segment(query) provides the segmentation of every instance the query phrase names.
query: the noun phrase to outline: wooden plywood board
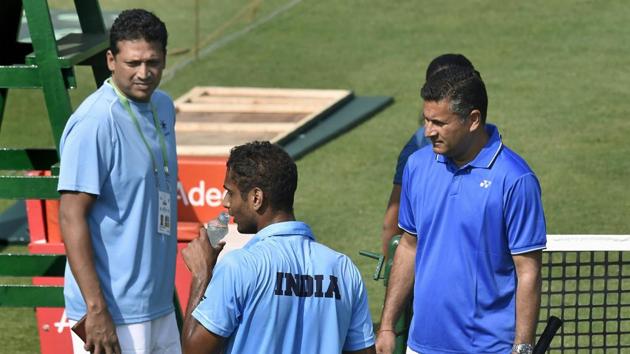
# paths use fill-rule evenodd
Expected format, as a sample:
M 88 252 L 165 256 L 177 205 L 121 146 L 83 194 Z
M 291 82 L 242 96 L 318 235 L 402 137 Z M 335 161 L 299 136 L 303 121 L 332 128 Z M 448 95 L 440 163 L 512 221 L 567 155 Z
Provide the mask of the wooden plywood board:
M 339 105 L 352 97 L 352 92 L 345 90 L 319 90 L 293 89 L 206 87 L 195 87 L 175 101 L 177 116 L 176 130 L 179 155 L 225 156 L 233 146 L 256 140 L 268 140 L 275 143 L 300 132 Z

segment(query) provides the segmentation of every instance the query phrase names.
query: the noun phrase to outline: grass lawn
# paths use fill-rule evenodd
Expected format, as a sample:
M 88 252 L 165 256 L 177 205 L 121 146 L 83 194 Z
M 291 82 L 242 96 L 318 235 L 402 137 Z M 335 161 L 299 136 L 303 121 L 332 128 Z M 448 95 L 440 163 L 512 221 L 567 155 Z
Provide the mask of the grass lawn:
M 177 72 L 162 88 L 176 98 L 195 85 L 352 89 L 358 95 L 393 95 L 395 104 L 352 131 L 327 144 L 298 161 L 300 179 L 296 202 L 297 217 L 311 224 L 319 241 L 350 255 L 362 271 L 368 287 L 373 320 L 378 323 L 384 290 L 381 284 L 370 280 L 376 262 L 358 255 L 359 249 L 379 250 L 379 232 L 398 152 L 417 126 L 420 107 L 419 90 L 426 65 L 433 57 L 446 52 L 464 53 L 481 72 L 489 91 L 489 121 L 498 125 L 506 145 L 523 155 L 540 178 L 549 234 L 630 234 L 629 142 L 630 130 L 630 101 L 626 97 L 630 74 L 623 69 L 630 55 L 627 3 L 620 1 L 593 2 L 589 1 L 535 0 L 524 2 L 446 0 L 438 2 L 359 0 L 329 1 L 303 1 Z M 22 91 L 10 96 L 0 136 L 0 146 L 52 146 L 44 108 L 30 102 L 41 102 L 41 93 Z M 170 50 L 190 48 L 194 42 L 191 18 L 194 1 L 100 1 L 103 9 L 112 10 L 134 7 L 148 7 L 164 19 L 171 34 Z M 4 343 L 0 353 L 29 353 L 37 350 L 31 310 L 1 310 L 0 337 Z M 246 0 L 201 2 L 202 33 L 208 36 L 246 5 Z M 75 106 L 95 87 L 84 71 L 80 71 L 79 88 L 72 93 Z M 265 0 L 252 22 L 291 2 L 287 0 Z M 168 58 L 168 65 L 176 66 L 190 58 L 191 52 Z M 223 36 L 236 32 L 251 23 L 244 19 L 225 30 Z M 70 1 L 49 1 L 57 8 L 72 8 Z

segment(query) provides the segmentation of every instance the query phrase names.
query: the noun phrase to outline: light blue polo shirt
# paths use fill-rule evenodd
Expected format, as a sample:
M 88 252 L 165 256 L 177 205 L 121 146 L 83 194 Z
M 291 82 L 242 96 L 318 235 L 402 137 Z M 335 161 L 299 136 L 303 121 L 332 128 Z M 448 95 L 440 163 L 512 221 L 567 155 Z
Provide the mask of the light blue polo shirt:
M 130 101 L 146 139 L 152 148 L 158 167 L 158 181 L 155 177 L 149 153 L 133 123 L 110 85 L 105 83 L 82 103 L 68 121 L 61 139 L 61 160 L 58 190 L 86 192 L 98 196 L 88 216 L 96 270 L 108 308 L 116 325 L 143 322 L 160 317 L 173 311 L 174 278 L 176 251 L 176 193 L 177 163 L 174 131 L 175 113 L 172 101 L 164 92 L 155 91 L 151 100 L 156 107 L 159 123 L 165 136 L 170 174 L 166 180 L 157 132 L 154 125 L 150 104 Z M 70 269 L 66 266 L 64 292 L 67 317 L 78 321 L 86 312 L 85 302 Z M 171 192 L 171 235 L 158 234 L 158 184 L 160 189 Z
M 252 353 L 339 353 L 343 350 L 352 351 L 363 349 L 374 344 L 373 327 L 368 307 L 367 294 L 360 273 L 348 257 L 316 242 L 308 225 L 296 221 L 271 224 L 260 231 L 243 248 L 227 254 L 216 266 L 204 298 L 194 311 L 193 316 L 209 331 L 223 337 L 229 337 L 225 353 L 247 354 Z
M 398 225 L 407 232 L 418 237 L 415 267 L 413 316 L 408 343 L 410 348 L 424 354 L 451 353 L 510 353 L 515 331 L 515 301 L 516 275 L 512 255 L 542 249 L 546 246 L 546 230 L 539 183 L 536 177 L 525 161 L 504 145 L 495 125 L 486 124 L 490 139 L 473 161 L 459 168 L 446 157 L 435 154 L 430 148 L 419 150 L 410 157 L 404 174 Z

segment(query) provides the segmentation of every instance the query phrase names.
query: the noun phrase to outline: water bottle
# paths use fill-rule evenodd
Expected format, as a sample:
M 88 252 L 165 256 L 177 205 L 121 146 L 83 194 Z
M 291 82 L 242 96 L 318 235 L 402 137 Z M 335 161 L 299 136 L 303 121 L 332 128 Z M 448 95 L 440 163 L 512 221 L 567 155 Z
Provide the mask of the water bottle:
M 209 221 L 206 225 L 206 230 L 208 238 L 212 246 L 216 247 L 220 240 L 224 238 L 227 235 L 228 231 L 229 214 L 225 211 L 220 213 L 218 217 Z

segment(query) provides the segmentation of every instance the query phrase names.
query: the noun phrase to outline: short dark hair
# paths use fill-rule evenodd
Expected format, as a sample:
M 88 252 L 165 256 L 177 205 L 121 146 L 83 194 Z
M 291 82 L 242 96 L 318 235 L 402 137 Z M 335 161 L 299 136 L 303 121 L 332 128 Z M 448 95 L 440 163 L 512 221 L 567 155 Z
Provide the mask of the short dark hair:
M 445 99 L 449 99 L 451 111 L 456 114 L 462 119 L 466 119 L 470 113 L 475 109 L 479 110 L 481 114 L 481 122 L 485 125 L 488 101 L 486 89 L 485 85 L 478 72 L 474 69 L 459 67 L 450 67 L 436 73 L 430 77 L 421 89 L 421 97 L 426 101 L 441 101 Z
M 166 54 L 168 35 L 165 24 L 153 13 L 143 9 L 129 9 L 121 12 L 114 22 L 110 30 L 110 50 L 115 56 L 119 50 L 117 45 L 119 41 L 128 40 L 134 40 L 143 39 L 148 42 L 156 42 L 160 43 L 164 54 Z
M 436 57 L 431 62 L 428 66 L 426 70 L 425 79 L 427 79 L 431 76 L 440 71 L 449 67 L 455 66 L 460 67 L 472 69 L 474 70 L 473 64 L 462 54 L 447 53 Z
M 261 188 L 272 210 L 284 211 L 293 213 L 294 196 L 297 186 L 297 166 L 291 157 L 279 146 L 266 141 L 255 141 L 232 148 L 227 164 L 227 168 L 238 188 L 244 201 L 248 193 L 255 187 Z

